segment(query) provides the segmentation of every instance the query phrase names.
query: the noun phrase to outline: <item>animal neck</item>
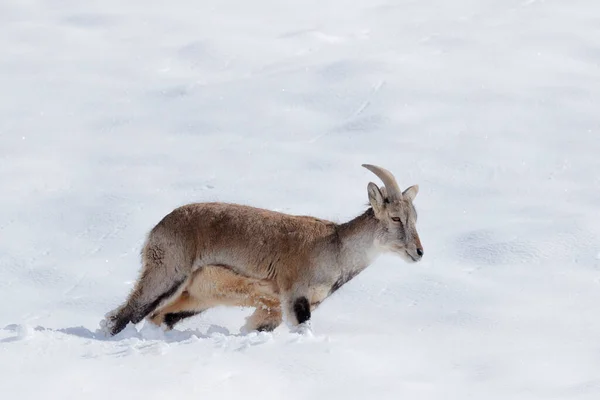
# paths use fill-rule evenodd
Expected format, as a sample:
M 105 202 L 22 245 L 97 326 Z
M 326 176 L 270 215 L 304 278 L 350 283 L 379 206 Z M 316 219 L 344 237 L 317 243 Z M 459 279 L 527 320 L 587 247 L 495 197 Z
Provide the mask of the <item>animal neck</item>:
M 345 223 L 338 225 L 337 229 L 337 233 L 339 241 L 339 252 L 338 261 L 342 269 L 352 274 L 356 274 L 362 271 L 375 260 L 380 253 L 375 243 L 377 223 L 373 209 L 369 208 L 361 215 Z

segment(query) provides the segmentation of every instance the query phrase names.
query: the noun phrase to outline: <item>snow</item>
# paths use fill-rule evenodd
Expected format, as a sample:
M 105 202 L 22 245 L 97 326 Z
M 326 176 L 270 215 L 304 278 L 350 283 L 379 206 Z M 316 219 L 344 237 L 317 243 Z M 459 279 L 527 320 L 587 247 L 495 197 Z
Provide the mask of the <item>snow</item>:
M 410 1 L 372 0 L 340 1 L 146 1 L 4 0 L 0 5 L 0 321 L 0 391 L 3 399 L 203 398 L 325 399 L 598 399 L 600 395 L 600 134 L 600 5 L 595 1 Z M 299 335 L 282 326 L 272 333 L 239 334 L 248 309 L 215 308 L 165 333 L 142 323 L 108 340 L 97 333 L 99 320 L 126 297 L 139 270 L 139 249 L 147 231 L 174 207 L 193 201 L 228 201 L 343 221 L 362 213 L 367 202 L 366 185 L 377 178 L 359 165 L 365 162 L 383 166 L 394 172 L 402 187 L 420 184 L 416 203 L 425 257 L 420 264 L 407 264 L 394 256 L 384 256 L 322 304 L 313 315 L 313 337 Z

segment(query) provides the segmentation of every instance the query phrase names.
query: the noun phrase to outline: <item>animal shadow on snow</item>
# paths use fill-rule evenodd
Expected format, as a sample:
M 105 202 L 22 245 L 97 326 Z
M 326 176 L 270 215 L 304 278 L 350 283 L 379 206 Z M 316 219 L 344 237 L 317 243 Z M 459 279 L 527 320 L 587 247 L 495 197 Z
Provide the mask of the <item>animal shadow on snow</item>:
M 122 332 L 114 336 L 109 336 L 103 331 L 99 329 L 93 331 L 82 326 L 53 329 L 40 326 L 33 327 L 28 325 L 12 324 L 1 329 L 4 331 L 13 332 L 15 335 L 0 339 L 0 343 L 16 342 L 29 339 L 39 334 L 52 333 L 62 334 L 89 340 L 112 342 L 116 342 L 125 341 L 131 339 L 161 341 L 167 343 L 183 342 L 192 339 L 208 339 L 216 336 L 236 338 L 240 338 L 249 337 L 256 334 L 255 332 L 236 334 L 232 334 L 225 328 L 215 325 L 211 325 L 205 334 L 198 330 L 178 330 L 174 329 L 166 332 L 160 328 L 147 325 L 143 325 L 139 330 L 130 323 Z

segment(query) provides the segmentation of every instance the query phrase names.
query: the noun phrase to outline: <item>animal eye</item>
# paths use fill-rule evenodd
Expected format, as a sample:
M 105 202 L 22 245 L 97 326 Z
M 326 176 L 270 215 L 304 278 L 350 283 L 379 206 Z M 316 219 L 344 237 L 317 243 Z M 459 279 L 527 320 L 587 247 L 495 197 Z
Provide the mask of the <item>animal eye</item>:
M 398 217 L 392 217 L 392 220 L 396 222 L 400 222 L 400 218 Z

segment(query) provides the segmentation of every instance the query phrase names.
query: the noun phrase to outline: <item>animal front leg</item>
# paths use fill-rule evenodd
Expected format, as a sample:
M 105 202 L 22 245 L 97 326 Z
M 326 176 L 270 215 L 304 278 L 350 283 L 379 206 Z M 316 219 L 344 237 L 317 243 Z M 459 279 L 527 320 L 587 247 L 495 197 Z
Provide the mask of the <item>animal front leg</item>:
M 253 314 L 247 318 L 246 324 L 242 328 L 242 332 L 259 331 L 270 332 L 276 329 L 281 324 L 282 320 L 281 310 L 279 305 L 269 308 L 259 304 Z
M 292 331 L 303 334 L 309 334 L 311 331 L 311 307 L 308 297 L 307 290 L 303 289 L 305 286 L 297 286 L 282 295 L 282 302 L 286 319 L 290 326 Z

